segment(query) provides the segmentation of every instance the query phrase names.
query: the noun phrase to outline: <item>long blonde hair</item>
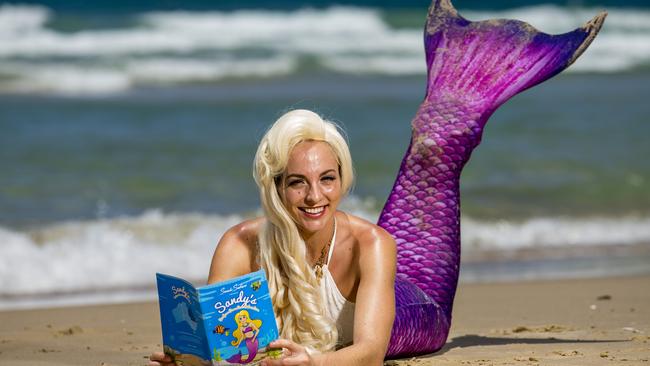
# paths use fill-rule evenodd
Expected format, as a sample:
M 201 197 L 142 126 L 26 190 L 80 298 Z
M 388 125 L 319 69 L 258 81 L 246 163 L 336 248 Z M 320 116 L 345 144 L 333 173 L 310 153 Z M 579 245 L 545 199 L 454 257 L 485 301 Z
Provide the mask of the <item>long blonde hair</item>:
M 300 236 L 297 226 L 282 202 L 278 189 L 286 169 L 291 151 L 299 143 L 305 141 L 322 141 L 328 143 L 335 155 L 338 163 L 341 180 L 341 188 L 344 195 L 348 193 L 354 181 L 354 176 L 349 148 L 345 139 L 333 123 L 325 120 L 315 113 L 307 110 L 293 110 L 280 117 L 265 134 L 260 143 L 254 160 L 254 178 L 259 188 L 261 203 L 267 219 L 259 234 L 259 258 L 261 267 L 266 271 L 271 295 L 281 336 L 316 350 L 323 352 L 335 348 L 338 336 L 335 320 L 326 315 L 317 280 L 307 260 L 305 243 Z

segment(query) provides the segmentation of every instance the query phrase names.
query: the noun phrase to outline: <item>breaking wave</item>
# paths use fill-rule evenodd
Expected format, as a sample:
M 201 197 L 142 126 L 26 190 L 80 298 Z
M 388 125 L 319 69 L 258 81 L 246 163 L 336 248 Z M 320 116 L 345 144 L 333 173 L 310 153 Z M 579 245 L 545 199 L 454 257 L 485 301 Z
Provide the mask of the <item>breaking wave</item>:
M 228 228 L 245 219 L 247 215 L 216 215 L 196 213 L 165 213 L 158 210 L 150 210 L 138 216 L 96 220 L 55 223 L 42 227 L 22 230 L 0 227 L 0 244 L 4 253 L 0 258 L 0 308 L 12 307 L 23 298 L 87 292 L 93 294 L 109 291 L 135 289 L 154 289 L 156 272 L 168 273 L 203 282 L 207 275 L 212 254 L 219 238 Z M 646 245 L 650 243 L 650 218 L 629 217 L 625 218 L 534 218 L 522 222 L 506 221 L 482 221 L 471 218 L 463 218 L 462 232 L 463 256 L 475 257 L 477 252 L 498 252 L 500 257 L 507 258 L 511 253 L 524 249 L 534 249 L 549 252 L 570 248 L 586 248 L 590 250 L 599 247 Z M 372 203 L 352 197 L 343 209 L 372 221 L 376 221 L 378 214 Z M 487 272 L 479 277 L 483 280 L 499 274 L 490 263 L 493 257 L 473 260 L 464 268 L 464 278 L 473 278 L 473 268 Z M 534 275 L 539 278 L 549 275 L 542 268 Z M 521 276 L 523 272 L 519 269 L 511 275 Z
M 185 11 L 150 12 L 133 15 L 132 22 L 118 23 L 113 27 L 60 30 L 52 27 L 51 23 L 58 15 L 41 6 L 1 5 L 0 13 L 0 92 L 23 93 L 42 92 L 68 94 L 99 93 L 114 93 L 141 86 L 166 84 L 219 82 L 224 79 L 241 79 L 282 76 L 307 71 L 320 71 L 346 74 L 403 75 L 425 75 L 420 27 L 395 27 L 390 25 L 392 12 L 371 8 L 337 6 L 324 9 L 303 9 L 291 11 L 252 10 L 195 12 Z M 610 14 L 597 40 L 569 71 L 574 72 L 618 72 L 646 68 L 650 65 L 650 11 L 639 9 L 608 9 Z M 460 11 L 467 19 L 512 18 L 522 19 L 549 33 L 563 33 L 575 28 L 596 14 L 600 9 L 543 5 L 500 11 Z M 414 13 L 409 17 L 420 19 L 423 15 Z

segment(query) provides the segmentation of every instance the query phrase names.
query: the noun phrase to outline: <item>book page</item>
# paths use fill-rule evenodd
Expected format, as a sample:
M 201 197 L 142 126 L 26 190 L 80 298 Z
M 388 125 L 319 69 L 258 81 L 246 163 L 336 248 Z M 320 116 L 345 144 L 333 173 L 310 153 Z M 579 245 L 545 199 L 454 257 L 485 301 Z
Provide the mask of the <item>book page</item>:
M 190 283 L 182 279 L 158 273 L 157 277 L 161 322 L 163 337 L 164 351 L 171 356 L 173 360 L 180 364 L 187 365 L 210 365 L 211 356 L 206 338 L 197 291 Z

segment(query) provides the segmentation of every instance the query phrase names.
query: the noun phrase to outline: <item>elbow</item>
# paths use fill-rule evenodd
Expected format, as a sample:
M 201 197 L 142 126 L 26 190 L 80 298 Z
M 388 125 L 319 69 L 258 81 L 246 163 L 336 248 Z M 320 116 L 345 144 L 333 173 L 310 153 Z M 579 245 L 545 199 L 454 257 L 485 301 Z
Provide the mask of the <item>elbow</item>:
M 360 365 L 369 366 L 382 366 L 384 361 L 385 356 L 387 349 L 387 344 L 384 348 L 382 345 L 374 344 L 369 344 L 367 345 L 360 345 L 364 350 L 361 362 L 357 363 Z
M 364 365 L 378 366 L 382 366 L 384 361 L 384 357 L 385 353 L 380 353 L 378 354 L 376 353 L 371 355 L 367 358 L 363 364 Z
M 368 365 L 372 365 L 381 366 L 384 364 L 384 357 L 382 353 L 381 357 L 376 357 L 372 359 L 368 362 Z

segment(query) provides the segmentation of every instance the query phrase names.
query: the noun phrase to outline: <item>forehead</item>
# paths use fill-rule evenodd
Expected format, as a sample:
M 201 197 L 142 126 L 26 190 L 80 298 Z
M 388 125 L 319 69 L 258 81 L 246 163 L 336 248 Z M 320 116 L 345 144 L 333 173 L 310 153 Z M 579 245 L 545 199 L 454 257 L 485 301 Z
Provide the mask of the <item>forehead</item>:
M 333 169 L 337 170 L 338 166 L 336 157 L 330 145 L 325 142 L 319 141 L 304 141 L 297 144 L 290 153 L 287 168 L 287 174 L 300 174 L 305 175 L 310 173 L 314 173 L 318 174 L 327 170 Z

